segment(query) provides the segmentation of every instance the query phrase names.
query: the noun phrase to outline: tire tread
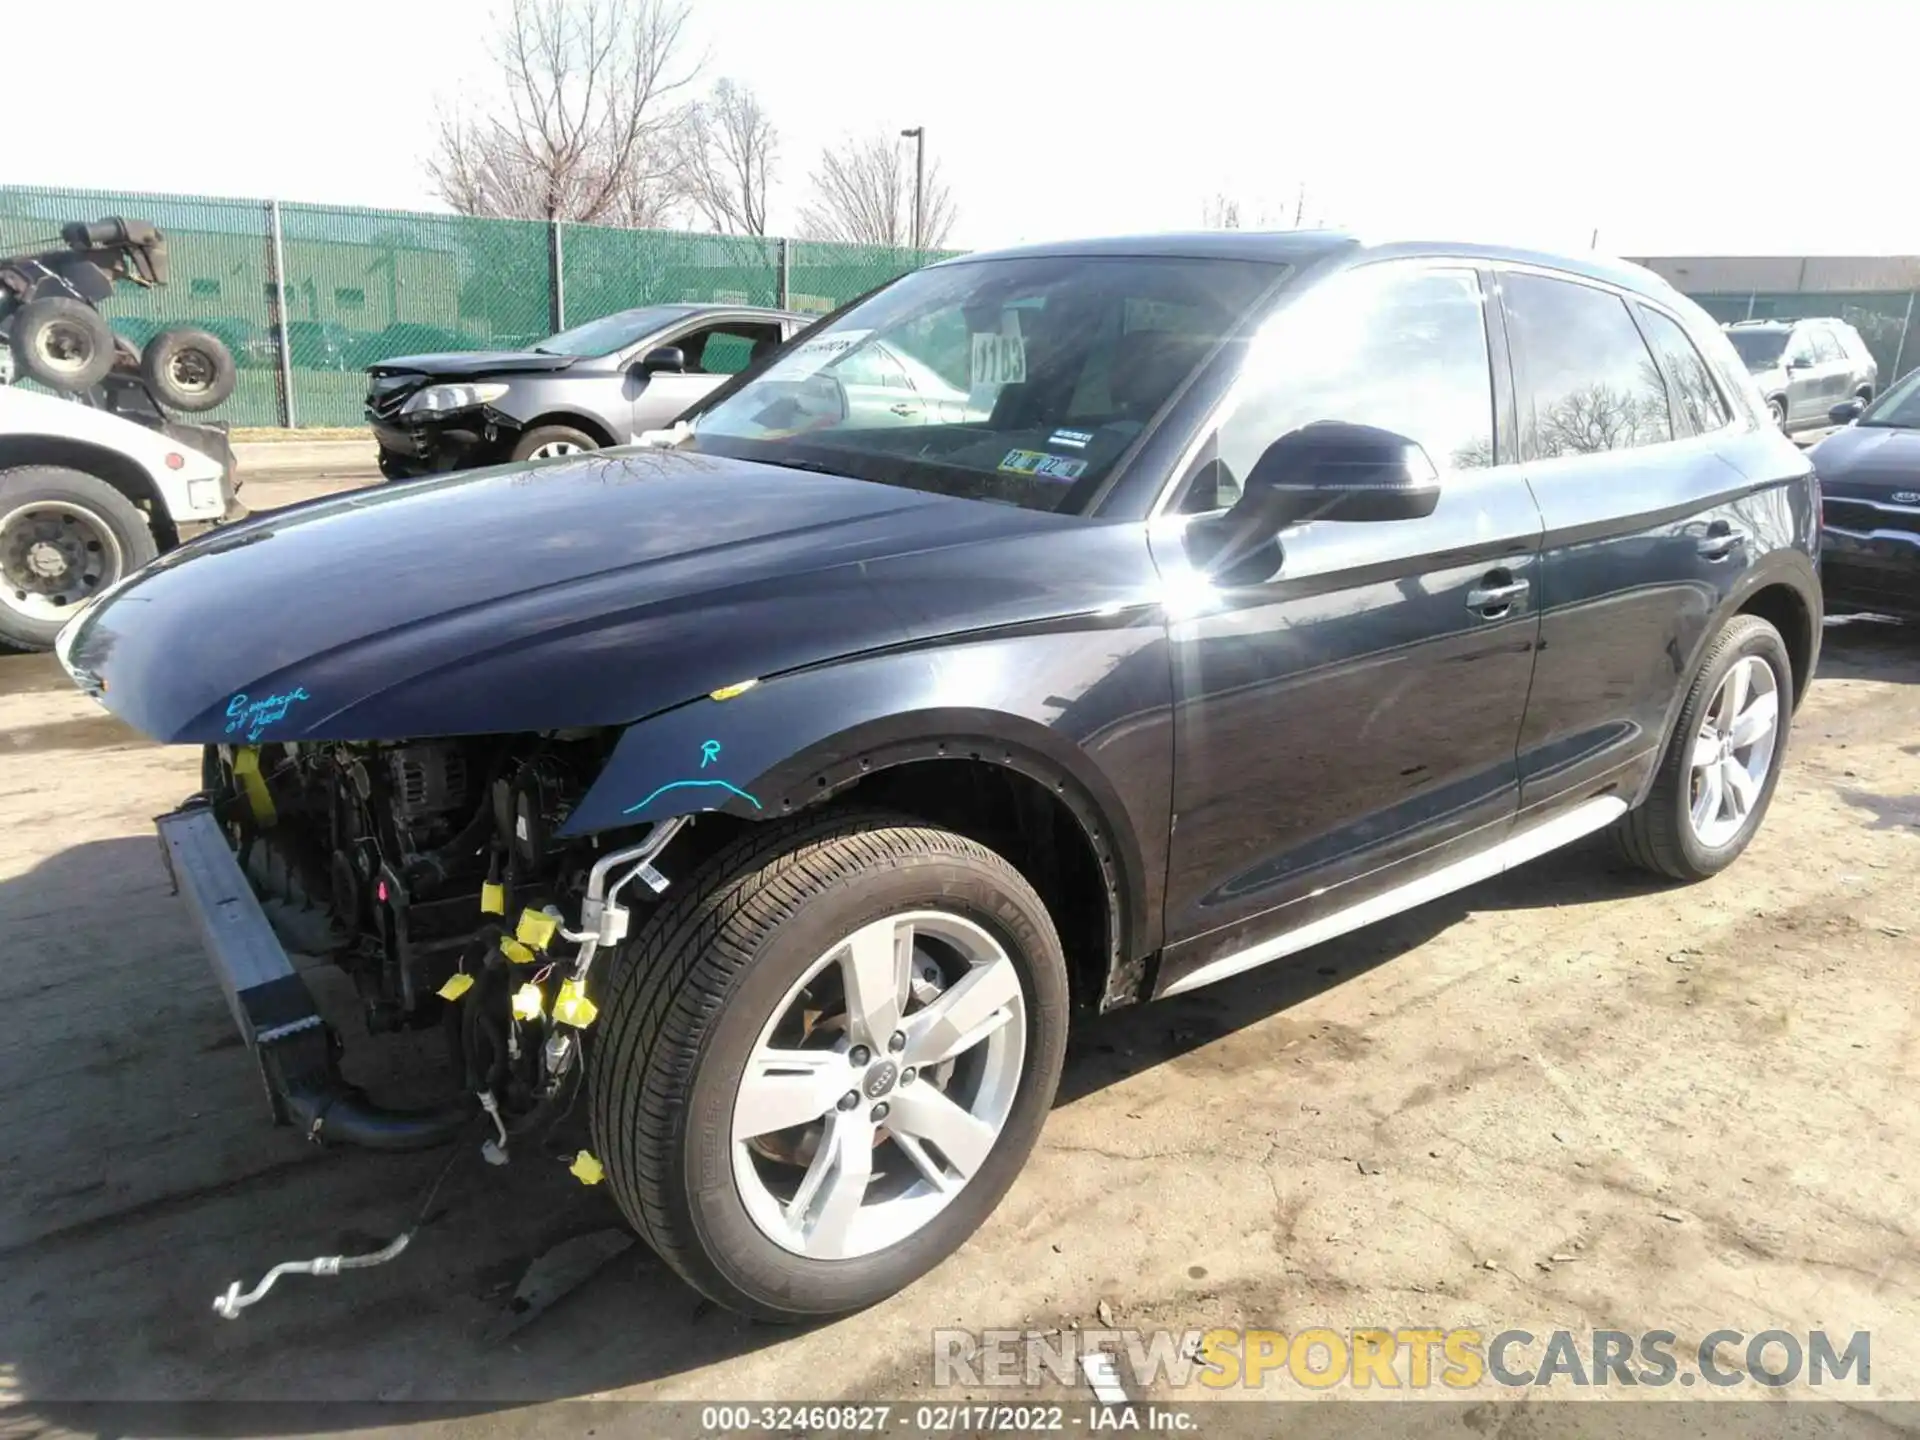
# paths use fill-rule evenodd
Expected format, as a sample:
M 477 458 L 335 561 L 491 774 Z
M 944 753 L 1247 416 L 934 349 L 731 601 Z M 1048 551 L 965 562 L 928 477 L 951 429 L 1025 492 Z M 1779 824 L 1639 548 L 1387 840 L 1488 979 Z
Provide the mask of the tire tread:
M 684 890 L 654 913 L 614 959 L 588 1061 L 589 1113 L 594 1143 L 616 1202 L 655 1252 L 694 1287 L 705 1289 L 695 1257 L 696 1240 L 673 1223 L 669 1194 L 678 1134 L 700 1055 L 700 1040 L 718 1015 L 735 979 L 773 932 L 823 890 L 865 870 L 929 861 L 969 860 L 1000 871 L 1007 886 L 1027 890 L 1025 879 L 1004 859 L 971 839 L 881 812 L 862 811 L 766 822 L 714 856 L 689 879 Z

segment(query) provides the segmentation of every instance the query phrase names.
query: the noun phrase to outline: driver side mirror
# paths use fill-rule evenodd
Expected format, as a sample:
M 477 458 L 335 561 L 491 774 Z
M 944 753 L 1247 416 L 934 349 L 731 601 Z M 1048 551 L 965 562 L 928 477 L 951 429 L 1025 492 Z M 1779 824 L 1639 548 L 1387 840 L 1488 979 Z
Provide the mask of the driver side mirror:
M 1785 369 L 1790 372 L 1812 368 L 1813 362 L 1811 357 L 1803 354 L 1788 356 L 1785 361 Z
M 680 348 L 673 346 L 660 346 L 649 351 L 639 363 L 638 370 L 645 375 L 657 373 L 682 373 L 685 369 L 685 356 Z
M 1247 478 L 1240 499 L 1223 518 L 1237 530 L 1269 536 L 1289 526 L 1310 519 L 1368 522 L 1421 518 L 1434 512 L 1441 491 L 1437 471 L 1421 445 L 1404 436 L 1381 428 L 1342 422 L 1316 422 L 1279 438 L 1264 451 Z
M 1316 422 L 1284 435 L 1269 446 L 1250 471 L 1237 502 L 1223 514 L 1199 520 L 1191 533 L 1202 563 L 1216 574 L 1248 568 L 1269 572 L 1279 564 L 1277 536 L 1288 527 L 1312 519 L 1367 522 L 1421 518 L 1434 512 L 1441 491 L 1437 471 L 1422 446 L 1404 436 L 1381 428 L 1344 422 Z

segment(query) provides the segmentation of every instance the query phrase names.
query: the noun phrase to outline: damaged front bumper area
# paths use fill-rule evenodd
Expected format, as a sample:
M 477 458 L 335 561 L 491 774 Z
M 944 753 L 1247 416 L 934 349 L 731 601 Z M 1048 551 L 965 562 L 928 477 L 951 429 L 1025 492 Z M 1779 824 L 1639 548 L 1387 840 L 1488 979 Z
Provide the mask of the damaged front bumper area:
M 241 1034 L 260 1067 L 275 1123 L 297 1125 L 311 1141 L 335 1141 L 385 1151 L 412 1151 L 452 1141 L 478 1107 L 471 1098 L 431 1111 L 400 1111 L 378 1106 L 345 1080 L 338 1069 L 339 1042 L 318 1011 L 306 983 L 292 965 L 234 855 L 211 806 L 198 799 L 155 820 L 163 856 L 176 891 L 185 900 Z

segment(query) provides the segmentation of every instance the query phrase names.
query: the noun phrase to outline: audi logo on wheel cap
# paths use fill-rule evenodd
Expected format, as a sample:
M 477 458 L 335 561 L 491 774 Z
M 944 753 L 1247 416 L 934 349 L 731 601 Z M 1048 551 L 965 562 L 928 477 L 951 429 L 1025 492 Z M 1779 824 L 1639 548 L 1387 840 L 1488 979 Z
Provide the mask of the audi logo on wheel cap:
M 877 1099 L 888 1093 L 894 1086 L 898 1073 L 898 1069 L 894 1062 L 885 1061 L 869 1070 L 863 1084 L 864 1091 L 868 1098 Z

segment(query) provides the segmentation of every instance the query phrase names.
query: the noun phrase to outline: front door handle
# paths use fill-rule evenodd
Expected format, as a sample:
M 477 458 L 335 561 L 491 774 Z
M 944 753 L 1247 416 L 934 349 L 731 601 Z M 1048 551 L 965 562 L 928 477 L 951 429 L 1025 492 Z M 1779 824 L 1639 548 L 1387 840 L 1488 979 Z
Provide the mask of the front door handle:
M 1482 585 L 1470 590 L 1467 597 L 1468 608 L 1488 618 L 1498 618 L 1508 612 L 1531 589 L 1527 580 L 1513 580 L 1504 578 L 1505 572 L 1496 572 L 1485 577 Z
M 1748 537 L 1743 531 L 1733 529 L 1725 520 L 1716 520 L 1710 525 L 1706 535 L 1697 542 L 1697 552 L 1704 558 L 1710 561 L 1724 560 L 1745 544 Z
M 892 404 L 889 408 L 892 413 L 898 416 L 909 417 L 918 413 L 918 407 L 912 402 L 901 401 Z

